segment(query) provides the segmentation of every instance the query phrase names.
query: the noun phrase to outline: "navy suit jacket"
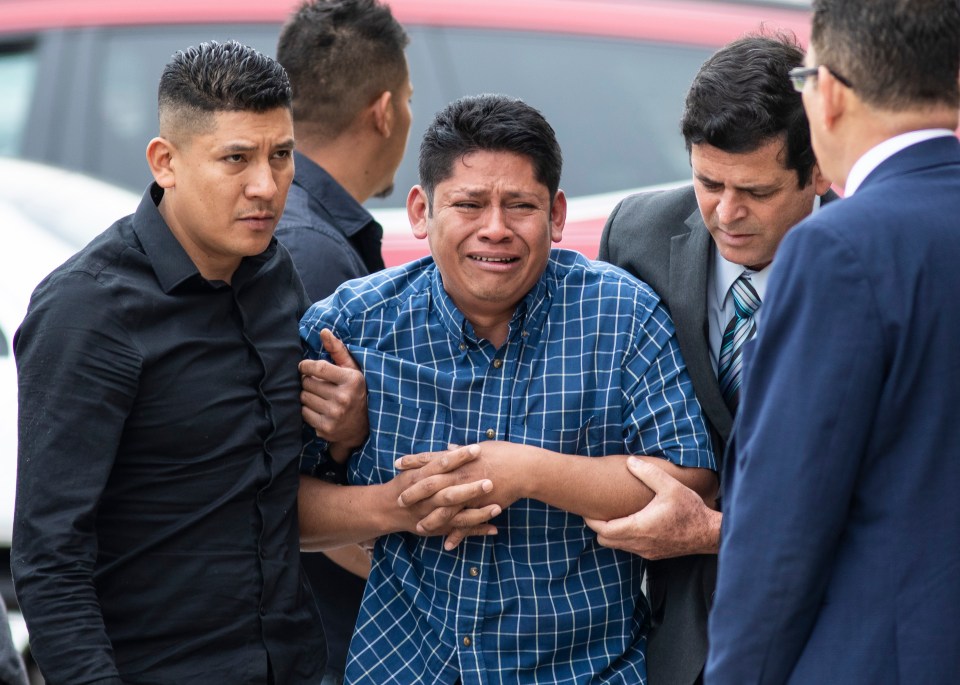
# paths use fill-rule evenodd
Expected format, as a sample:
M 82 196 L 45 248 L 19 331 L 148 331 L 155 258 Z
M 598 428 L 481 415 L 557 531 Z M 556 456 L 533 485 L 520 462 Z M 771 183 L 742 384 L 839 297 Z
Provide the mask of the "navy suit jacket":
M 725 510 L 715 602 L 710 618 L 707 683 L 954 683 L 960 673 L 960 263 L 960 142 L 951 136 L 913 145 L 880 164 L 851 197 L 824 208 L 793 229 L 782 243 L 767 291 L 763 326 L 746 350 L 743 395 L 725 462 Z

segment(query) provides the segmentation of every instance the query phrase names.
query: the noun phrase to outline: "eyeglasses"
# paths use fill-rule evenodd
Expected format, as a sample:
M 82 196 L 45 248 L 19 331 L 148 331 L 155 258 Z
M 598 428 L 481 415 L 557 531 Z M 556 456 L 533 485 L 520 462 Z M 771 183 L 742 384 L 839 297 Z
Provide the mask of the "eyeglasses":
M 835 79 L 848 88 L 853 88 L 852 83 L 847 79 L 826 65 L 821 65 L 812 67 L 799 67 L 792 69 L 788 72 L 788 76 L 791 81 L 794 88 L 797 92 L 802 92 L 806 82 L 809 78 L 814 77 L 818 74 L 819 66 L 824 66 L 827 70 Z

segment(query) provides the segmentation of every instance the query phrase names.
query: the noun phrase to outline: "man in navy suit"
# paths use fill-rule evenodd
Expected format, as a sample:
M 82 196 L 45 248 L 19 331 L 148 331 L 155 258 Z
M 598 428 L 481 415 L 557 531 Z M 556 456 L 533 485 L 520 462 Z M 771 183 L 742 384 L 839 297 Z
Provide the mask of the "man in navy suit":
M 954 683 L 960 673 L 960 501 L 957 496 L 960 471 L 960 306 L 960 144 L 954 136 L 960 102 L 960 4 L 952 0 L 816 0 L 807 66 L 790 74 L 804 98 L 817 157 L 825 174 L 845 187 L 846 198 L 811 216 L 785 237 L 766 293 L 764 326 L 746 350 L 741 402 L 725 465 L 725 510 L 715 604 L 710 619 L 707 683 Z

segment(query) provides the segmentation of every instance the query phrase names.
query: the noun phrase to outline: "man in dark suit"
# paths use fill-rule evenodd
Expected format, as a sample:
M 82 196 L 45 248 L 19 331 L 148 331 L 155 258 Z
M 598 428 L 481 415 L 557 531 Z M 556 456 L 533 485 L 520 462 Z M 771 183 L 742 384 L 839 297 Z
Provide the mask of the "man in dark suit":
M 960 479 L 960 306 L 960 143 L 952 133 L 958 124 L 960 53 L 960 4 L 952 0 L 816 0 L 807 66 L 791 74 L 809 115 L 813 145 L 825 173 L 844 186 L 847 198 L 807 219 L 783 241 L 768 291 L 763 326 L 749 349 L 740 411 L 727 455 L 725 511 L 716 599 L 710 622 L 710 651 L 706 675 L 710 683 L 955 683 L 960 673 L 960 509 L 956 489 Z
M 709 421 L 716 454 L 722 455 L 737 404 L 737 355 L 726 354 L 752 335 L 763 316 L 762 302 L 772 261 L 783 236 L 818 205 L 835 197 L 816 164 L 800 97 L 789 84 L 788 71 L 802 64 L 803 52 L 791 39 L 758 35 L 744 38 L 721 49 L 702 66 L 688 93 L 681 127 L 691 159 L 694 184 L 673 190 L 639 194 L 625 199 L 612 213 L 601 240 L 600 258 L 621 266 L 651 285 L 661 295 L 675 322 L 680 346 L 699 400 Z M 653 618 L 647 657 L 650 684 L 689 685 L 700 680 L 707 653 L 707 618 L 713 594 L 721 514 L 711 509 L 690 490 L 637 464 L 630 470 L 659 493 L 653 505 L 630 517 L 609 522 L 591 522 L 602 543 L 661 561 L 650 564 L 649 581 Z M 739 280 L 760 304 L 739 328 L 733 289 Z M 725 346 L 724 333 L 734 324 Z

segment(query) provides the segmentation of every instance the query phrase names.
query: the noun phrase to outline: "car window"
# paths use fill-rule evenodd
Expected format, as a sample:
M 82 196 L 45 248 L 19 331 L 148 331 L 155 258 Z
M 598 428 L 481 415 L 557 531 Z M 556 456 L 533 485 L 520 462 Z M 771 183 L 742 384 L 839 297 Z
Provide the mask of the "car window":
M 422 133 L 439 107 L 460 96 L 494 91 L 518 97 L 541 110 L 555 129 L 565 158 L 561 185 L 571 197 L 608 192 L 689 178 L 689 164 L 679 127 L 684 97 L 697 70 L 713 51 L 707 48 L 594 37 L 477 29 L 429 29 L 413 27 L 408 55 L 414 90 L 413 102 L 414 120 L 407 152 L 397 176 L 396 188 L 405 190 L 417 182 L 417 150 Z M 406 192 L 399 192 L 385 201 L 370 200 L 370 206 L 402 206 Z
M 36 80 L 36 60 L 35 53 L 30 44 L 13 44 L 0 47 L 0 155 L 15 156 L 21 152 L 23 138 L 27 122 L 27 118 Z
M 522 98 L 543 111 L 556 130 L 564 153 L 563 189 L 572 196 L 614 191 L 688 178 L 689 167 L 678 125 L 684 95 L 698 67 L 710 55 L 710 48 L 605 38 L 519 31 L 408 26 L 411 42 L 408 53 L 414 90 L 414 119 L 406 156 L 398 174 L 395 195 L 385 200 L 371 200 L 371 208 L 402 207 L 407 189 L 417 182 L 416 164 L 420 135 L 437 110 L 459 96 L 498 91 Z M 162 68 L 176 50 L 210 39 L 236 39 L 272 55 L 279 29 L 275 24 L 247 25 L 120 27 L 103 31 L 96 41 L 89 73 L 99 75 L 91 82 L 93 110 L 84 130 L 83 166 L 90 173 L 140 192 L 151 179 L 144 158 L 145 145 L 156 132 L 156 87 Z

